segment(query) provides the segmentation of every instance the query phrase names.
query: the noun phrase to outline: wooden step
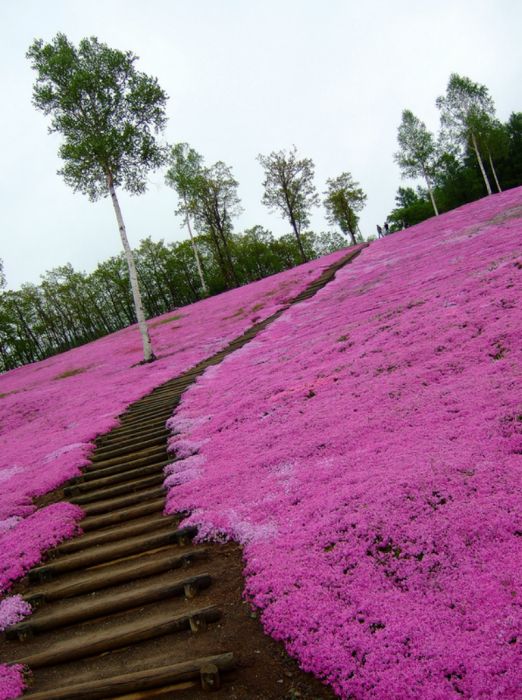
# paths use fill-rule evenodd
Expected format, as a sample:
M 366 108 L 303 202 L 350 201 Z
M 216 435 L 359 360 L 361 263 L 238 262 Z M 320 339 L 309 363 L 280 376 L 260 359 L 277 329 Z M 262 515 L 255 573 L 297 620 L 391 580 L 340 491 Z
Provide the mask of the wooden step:
M 147 532 L 153 531 L 165 525 L 170 525 L 174 529 L 179 519 L 177 516 L 165 516 L 161 515 L 158 517 L 154 517 L 129 523 L 125 522 L 122 526 L 113 526 L 105 529 L 93 531 L 64 542 L 53 549 L 49 553 L 52 557 L 56 557 L 86 549 L 90 547 L 108 543 Z
M 73 503 L 81 506 L 85 504 L 128 494 L 154 486 L 162 484 L 165 479 L 164 473 L 160 469 L 159 473 L 144 476 L 111 486 L 99 488 L 93 488 L 83 493 L 69 498 L 68 500 Z
M 165 500 L 163 494 L 159 498 L 135 505 L 131 507 L 112 510 L 110 512 L 99 515 L 94 515 L 87 517 L 80 521 L 80 526 L 84 532 L 89 532 L 110 526 L 114 524 L 125 522 L 142 517 L 149 514 L 163 512 L 165 505 Z
M 103 435 L 96 440 L 97 449 L 114 449 L 129 444 L 140 444 L 141 440 L 149 440 L 161 435 L 167 435 L 169 430 L 163 425 L 146 431 L 142 431 L 134 436 L 128 436 L 123 440 L 116 432 L 117 428 L 110 432 Z
M 120 436 L 125 435 L 128 437 L 132 437 L 152 430 L 156 430 L 161 427 L 165 427 L 167 419 L 159 420 L 153 417 L 152 419 L 138 421 L 134 419 L 126 419 L 125 416 L 120 416 L 121 424 L 110 433 L 114 436 Z
M 92 456 L 92 460 L 93 464 L 103 460 L 133 454 L 139 455 L 143 452 L 159 445 L 165 447 L 167 431 L 161 431 L 158 436 L 148 439 L 144 439 L 142 438 L 140 442 L 129 442 L 124 446 L 118 447 L 98 448 Z
M 165 454 L 162 459 L 152 460 L 146 464 L 134 467 L 123 464 L 105 468 L 103 469 L 95 469 L 84 472 L 82 476 L 77 478 L 72 488 L 74 488 L 78 485 L 83 484 L 112 476 L 127 474 L 132 471 L 146 467 L 156 467 L 161 468 L 174 461 L 176 461 L 174 457 L 169 456 L 165 449 Z
M 125 560 L 110 566 L 79 573 L 64 581 L 58 580 L 40 589 L 31 591 L 23 597 L 30 603 L 41 603 L 73 597 L 115 586 L 162 573 L 186 565 L 195 560 L 205 559 L 208 555 L 208 550 L 203 547 L 195 547 L 183 550 L 171 546 L 153 554 L 147 555 L 130 560 Z
M 166 444 L 156 446 L 143 451 L 138 451 L 140 454 L 136 458 L 132 455 L 125 457 L 115 457 L 110 459 L 94 460 L 88 468 L 89 471 L 93 471 L 104 468 L 119 465 L 125 465 L 130 469 L 145 465 L 149 463 L 155 459 L 158 460 L 160 456 L 164 454 L 166 450 Z
M 210 665 L 216 666 L 221 673 L 234 669 L 235 661 L 232 653 L 225 653 L 193 659 L 179 663 L 152 668 L 142 671 L 129 672 L 122 675 L 77 684 L 45 691 L 25 693 L 28 700 L 103 700 L 109 697 L 121 696 L 122 693 L 134 693 L 162 687 L 168 684 L 173 684 L 200 678 L 201 669 Z
M 168 545 L 185 543 L 194 537 L 197 531 L 195 527 L 190 527 L 173 530 L 168 523 L 157 532 L 128 538 L 114 543 L 110 543 L 61 557 L 46 565 L 35 568 L 29 571 L 29 581 L 34 582 L 48 581 L 59 575 L 84 568 L 87 568 Z
M 15 660 L 14 662 L 26 665 L 33 669 L 49 665 L 54 665 L 88 657 L 135 644 L 145 640 L 189 629 L 193 629 L 220 620 L 221 614 L 216 606 L 209 606 L 200 608 L 196 607 L 191 610 L 181 614 L 159 615 L 149 615 L 144 619 L 137 620 L 121 624 L 116 623 L 106 630 L 93 632 L 84 635 L 80 638 L 76 637 L 65 639 L 50 645 L 44 651 Z
M 92 490 L 110 486 L 134 480 L 143 476 L 151 475 L 155 473 L 162 473 L 165 465 L 164 461 L 158 463 L 132 470 L 127 470 L 97 479 L 92 479 L 85 481 L 64 489 L 64 494 L 66 497 L 73 496 L 77 496 L 83 493 L 86 493 Z
M 182 697 L 187 698 L 187 690 L 194 691 L 201 686 L 200 682 L 193 680 L 172 684 L 158 688 L 133 692 L 124 695 L 112 696 L 111 700 L 173 700 L 179 693 L 183 693 Z
M 194 576 L 181 578 L 165 582 L 148 581 L 139 587 L 128 591 L 113 591 L 96 595 L 90 595 L 79 600 L 73 605 L 52 611 L 41 610 L 37 611 L 26 621 L 15 625 L 8 629 L 6 635 L 8 639 L 17 639 L 24 641 L 33 635 L 109 615 L 118 612 L 131 609 L 170 597 L 184 595 L 188 599 L 193 598 L 199 590 L 209 587 L 211 583 L 211 576 L 206 573 Z
M 85 504 L 82 508 L 86 515 L 96 515 L 105 513 L 149 500 L 154 500 L 165 495 L 165 489 L 161 486 L 159 487 L 154 487 L 125 496 L 122 496 L 97 502 L 93 504 Z

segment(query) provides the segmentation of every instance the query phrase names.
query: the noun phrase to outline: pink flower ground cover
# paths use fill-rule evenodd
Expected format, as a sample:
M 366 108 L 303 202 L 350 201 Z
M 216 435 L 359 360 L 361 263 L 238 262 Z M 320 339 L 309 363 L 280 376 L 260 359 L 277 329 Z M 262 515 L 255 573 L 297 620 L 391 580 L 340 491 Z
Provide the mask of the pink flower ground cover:
M 312 299 L 290 309 L 256 339 L 206 372 L 187 393 L 171 421 L 172 448 L 187 458 L 167 467 L 168 511 L 192 510 L 187 522 L 199 525 L 202 537 L 232 537 L 244 544 L 246 595 L 261 611 L 265 630 L 284 643 L 305 670 L 313 671 L 345 699 L 399 700 L 522 699 L 521 633 L 522 495 L 522 188 L 479 201 L 374 243 Z
M 272 314 L 319 276 L 323 270 L 347 253 L 339 251 L 321 259 L 232 291 L 207 299 L 158 318 L 150 322 L 153 345 L 159 360 L 149 365 L 136 365 L 141 359 L 141 341 L 136 327 L 129 328 L 52 358 L 8 372 L 0 377 L 0 593 L 41 559 L 43 551 L 73 533 L 82 511 L 78 507 L 62 503 L 35 510 L 32 499 L 48 492 L 79 473 L 80 467 L 86 464 L 95 438 L 118 424 L 117 417 L 129 404 L 147 394 L 155 387 L 217 352 L 254 323 Z

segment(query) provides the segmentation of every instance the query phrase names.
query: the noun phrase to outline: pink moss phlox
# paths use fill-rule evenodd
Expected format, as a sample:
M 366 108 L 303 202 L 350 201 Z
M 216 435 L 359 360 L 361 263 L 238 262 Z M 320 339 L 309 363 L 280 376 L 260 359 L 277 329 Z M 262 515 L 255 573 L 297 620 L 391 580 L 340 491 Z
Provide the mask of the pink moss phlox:
M 0 377 L 0 593 L 39 560 L 46 548 L 74 532 L 77 511 L 51 507 L 35 513 L 34 498 L 47 493 L 78 474 L 81 467 L 87 464 L 95 438 L 119 424 L 117 417 L 133 402 L 147 394 L 155 387 L 187 370 L 220 350 L 249 327 L 253 316 L 265 318 L 281 308 L 289 298 L 299 293 L 327 267 L 347 252 L 340 251 L 329 256 L 238 289 L 203 300 L 165 315 L 151 322 L 151 333 L 157 362 L 140 366 L 141 344 L 137 327 L 131 327 L 91 343 L 40 362 L 10 371 Z
M 25 668 L 19 664 L 12 665 L 0 664 L 0 700 L 13 700 L 21 696 L 26 686 L 24 675 Z
M 186 523 L 200 526 L 200 537 L 234 537 L 244 544 L 247 597 L 262 610 L 264 629 L 284 643 L 304 668 L 329 683 L 340 697 L 361 700 L 513 700 L 522 698 L 522 566 L 522 307 L 522 187 L 476 202 L 376 242 L 313 298 L 292 308 L 254 340 L 200 379 L 185 395 L 170 424 L 179 432 L 178 441 L 200 442 L 198 468 L 185 470 L 182 459 L 170 470 L 167 512 L 192 511 Z
M 83 515 L 82 509 L 78 506 L 65 502 L 60 502 L 37 510 L 29 516 L 23 519 L 13 528 L 6 531 L 0 535 L 0 592 L 8 589 L 13 581 L 24 575 L 28 569 L 38 563 L 47 549 L 57 545 L 60 541 L 77 533 L 79 529 L 77 524 Z M 0 615 L 0 626 L 4 622 Z
M 26 616 L 31 614 L 32 610 L 31 606 L 19 595 L 13 595 L 0 600 L 0 631 L 3 631 L 9 627 L 17 623 Z

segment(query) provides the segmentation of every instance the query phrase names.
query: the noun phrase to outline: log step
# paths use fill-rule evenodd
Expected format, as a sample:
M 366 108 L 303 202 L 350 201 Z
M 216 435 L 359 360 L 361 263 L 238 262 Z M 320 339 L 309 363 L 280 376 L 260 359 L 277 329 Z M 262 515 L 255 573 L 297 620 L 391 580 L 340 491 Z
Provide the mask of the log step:
M 196 680 L 192 680 L 148 690 L 139 691 L 123 695 L 113 696 L 110 700 L 172 700 L 179 693 L 184 692 L 183 697 L 187 699 L 186 691 L 200 687 L 200 683 Z
M 174 527 L 179 519 L 177 516 L 161 516 L 155 518 L 151 518 L 128 524 L 126 523 L 122 526 L 109 527 L 100 531 L 95 531 L 64 542 L 56 547 L 50 552 L 51 556 L 60 556 L 86 549 L 90 547 L 100 545 L 152 531 L 168 524 Z
M 79 495 L 71 497 L 68 500 L 73 503 L 79 505 L 96 502 L 101 500 L 124 495 L 157 485 L 162 484 L 165 478 L 163 472 L 159 470 L 159 473 L 148 475 L 119 484 L 107 487 L 95 488 Z
M 129 538 L 115 543 L 110 543 L 61 557 L 46 565 L 34 568 L 29 573 L 29 580 L 33 582 L 41 582 L 48 581 L 59 575 L 83 568 L 87 568 L 168 545 L 185 543 L 195 536 L 197 529 L 192 527 L 173 530 L 168 522 L 158 532 Z
M 113 511 L 114 510 L 141 503 L 147 500 L 154 500 L 165 495 L 164 487 L 154 487 L 125 496 L 105 500 L 83 506 L 83 511 L 88 515 L 97 515 Z
M 93 460 L 91 465 L 87 468 L 89 472 L 107 467 L 119 465 L 125 465 L 130 469 L 145 465 L 153 461 L 153 459 L 159 460 L 161 456 L 166 453 L 166 446 L 163 444 L 145 451 L 143 454 L 134 458 L 133 455 L 116 457 L 109 459 L 105 459 L 97 461 Z
M 168 684 L 175 684 L 200 678 L 201 669 L 209 665 L 215 665 L 221 673 L 233 669 L 235 664 L 233 653 L 225 653 L 195 659 L 166 666 L 151 668 L 144 671 L 132 672 L 100 680 L 96 680 L 46 691 L 25 694 L 28 700 L 104 700 L 105 698 L 119 696 L 123 693 L 131 693 L 130 697 L 139 692 L 163 687 Z
M 127 508 L 116 509 L 107 513 L 84 518 L 79 524 L 84 532 L 89 532 L 116 524 L 139 518 L 152 513 L 162 513 L 166 502 L 163 496 L 162 497 L 152 500 Z
M 106 487 L 134 480 L 140 477 L 162 472 L 165 462 L 159 462 L 159 463 L 131 470 L 125 471 L 104 477 L 83 482 L 78 483 L 75 485 L 64 489 L 64 494 L 66 497 L 79 495 L 98 488 Z
M 195 608 L 190 611 L 180 614 L 166 614 L 151 616 L 122 624 L 115 624 L 106 630 L 86 634 L 81 637 L 62 640 L 51 645 L 41 652 L 15 660 L 14 662 L 26 665 L 33 669 L 48 665 L 53 665 L 84 658 L 138 643 L 142 641 L 172 633 L 204 626 L 220 619 L 221 614 L 218 608 L 214 606 Z
M 95 463 L 103 460 L 122 456 L 126 456 L 130 454 L 138 454 L 159 445 L 164 447 L 168 430 L 164 429 L 155 437 L 145 439 L 140 436 L 135 443 L 127 442 L 125 446 L 119 447 L 98 448 L 92 457 L 92 462 Z
M 138 446 L 138 450 L 143 440 L 147 440 L 164 435 L 166 440 L 169 432 L 163 424 L 154 428 L 145 431 L 141 431 L 133 437 L 132 436 L 125 438 L 119 435 L 114 431 L 106 434 L 97 440 L 97 449 L 103 450 L 116 449 L 130 445 Z
M 80 485 L 87 484 L 94 481 L 111 476 L 124 475 L 136 470 L 148 467 L 153 467 L 161 468 L 173 461 L 176 461 L 171 457 L 170 459 L 165 449 L 164 455 L 157 459 L 152 460 L 147 464 L 137 466 L 118 465 L 98 470 L 86 471 L 75 483 L 72 488 Z
M 209 587 L 211 583 L 211 576 L 207 573 L 166 582 L 148 582 L 130 591 L 109 592 L 81 599 L 73 605 L 53 611 L 37 611 L 28 620 L 15 625 L 7 630 L 6 635 L 8 639 L 17 639 L 24 641 L 33 635 L 108 615 L 137 607 L 170 597 L 182 595 L 189 599 L 195 596 L 198 591 Z
M 53 584 L 25 595 L 25 599 L 32 604 L 69 598 L 115 586 L 162 573 L 188 564 L 192 561 L 207 558 L 208 550 L 204 548 L 192 548 L 181 551 L 176 548 L 169 547 L 165 550 L 131 560 L 125 560 L 108 568 L 104 567 L 98 570 L 94 569 L 74 576 L 68 581 L 58 581 Z

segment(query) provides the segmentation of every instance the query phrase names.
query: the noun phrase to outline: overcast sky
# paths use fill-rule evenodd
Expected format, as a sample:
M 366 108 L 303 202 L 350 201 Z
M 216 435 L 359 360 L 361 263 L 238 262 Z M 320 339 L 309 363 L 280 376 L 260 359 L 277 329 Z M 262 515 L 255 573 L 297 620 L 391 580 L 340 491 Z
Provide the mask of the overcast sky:
M 208 165 L 221 159 L 233 168 L 245 212 L 235 223 L 237 231 L 259 223 L 278 235 L 289 231 L 289 225 L 261 205 L 262 170 L 255 156 L 296 145 L 299 153 L 315 161 L 317 188 L 323 192 L 326 179 L 350 170 L 369 197 L 360 221 L 363 235 L 371 235 L 394 206 L 394 195 L 402 180 L 393 159 L 401 111 L 408 107 L 435 131 L 439 125 L 434 99 L 444 91 L 451 71 L 488 85 L 501 120 L 522 109 L 522 2 L 518 0 L 365 0 L 122 0 L 0 0 L 2 109 L 1 118 L 0 248 L 10 289 L 27 282 L 37 282 L 44 271 L 71 261 L 75 268 L 90 272 L 99 261 L 118 253 L 121 245 L 110 200 L 93 203 L 71 190 L 57 177 L 59 136 L 47 134 L 48 120 L 31 106 L 33 75 L 24 54 L 35 37 L 50 41 L 59 30 L 76 43 L 84 36 L 95 36 L 112 47 L 134 51 L 140 58 L 139 69 L 155 76 L 169 96 L 167 142 L 186 141 L 203 155 Z M 175 193 L 164 185 L 161 171 L 151 174 L 148 193 L 138 197 L 120 196 L 132 246 L 145 236 L 170 241 L 186 237 L 174 213 Z M 311 219 L 315 231 L 328 229 L 321 208 Z

